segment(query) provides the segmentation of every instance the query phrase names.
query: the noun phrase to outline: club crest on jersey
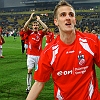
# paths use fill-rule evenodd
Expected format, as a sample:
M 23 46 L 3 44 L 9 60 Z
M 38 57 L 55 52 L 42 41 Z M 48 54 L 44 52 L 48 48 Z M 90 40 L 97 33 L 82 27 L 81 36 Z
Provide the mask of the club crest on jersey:
M 80 54 L 78 55 L 79 65 L 82 66 L 84 65 L 86 61 L 85 62 L 85 58 L 83 54 Z

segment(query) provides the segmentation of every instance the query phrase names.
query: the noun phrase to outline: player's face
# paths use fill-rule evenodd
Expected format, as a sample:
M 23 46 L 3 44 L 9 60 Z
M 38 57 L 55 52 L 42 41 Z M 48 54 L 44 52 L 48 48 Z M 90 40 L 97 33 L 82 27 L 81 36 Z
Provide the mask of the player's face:
M 57 16 L 55 20 L 54 18 L 54 22 L 57 27 L 58 25 L 59 31 L 68 32 L 69 30 L 69 32 L 75 29 L 74 28 L 74 27 L 76 23 L 75 14 L 75 12 L 71 7 L 67 6 L 61 6 L 63 7 L 59 7 L 57 11 Z
M 32 28 L 33 26 L 33 30 L 37 31 L 39 28 L 39 24 L 37 23 L 33 23 Z

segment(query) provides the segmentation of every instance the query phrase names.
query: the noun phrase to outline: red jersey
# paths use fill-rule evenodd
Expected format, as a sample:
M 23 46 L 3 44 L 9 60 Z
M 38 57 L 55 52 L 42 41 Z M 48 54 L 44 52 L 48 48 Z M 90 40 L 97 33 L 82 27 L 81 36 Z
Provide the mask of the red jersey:
M 3 45 L 5 42 L 4 38 L 1 36 L 0 37 L 0 45 Z
M 54 38 L 54 34 L 55 33 L 51 32 L 46 33 L 49 35 L 46 35 L 46 43 L 50 43 Z
M 24 40 L 26 45 L 27 43 L 28 45 L 28 34 L 22 29 L 21 28 L 20 34 L 21 40 Z
M 49 80 L 50 78 L 51 73 L 54 83 L 54 94 L 55 100 L 100 100 L 99 96 L 98 87 L 95 70 L 95 63 L 99 68 L 100 66 L 100 42 L 97 37 L 93 34 L 84 34 L 80 32 L 76 31 L 76 38 L 74 42 L 70 45 L 68 45 L 64 43 L 60 40 L 60 36 L 59 36 L 50 43 L 49 44 L 42 52 L 40 58 L 37 69 L 35 71 L 34 75 L 34 79 L 41 82 L 45 82 Z
M 0 37 L 0 45 L 2 45 L 2 39 Z
M 28 44 L 28 34 L 26 32 L 24 35 L 24 40 L 25 40 L 24 44 Z
M 40 56 L 41 50 L 42 52 L 42 41 L 44 34 L 45 36 L 44 32 L 41 31 L 43 30 L 41 30 L 37 32 L 33 32 L 32 30 L 28 30 L 27 32 L 28 36 L 28 45 L 27 54 L 31 55 Z
M 0 26 L 0 33 L 2 33 L 2 28 Z
M 25 40 L 25 31 L 22 29 L 21 28 L 20 35 L 21 40 Z

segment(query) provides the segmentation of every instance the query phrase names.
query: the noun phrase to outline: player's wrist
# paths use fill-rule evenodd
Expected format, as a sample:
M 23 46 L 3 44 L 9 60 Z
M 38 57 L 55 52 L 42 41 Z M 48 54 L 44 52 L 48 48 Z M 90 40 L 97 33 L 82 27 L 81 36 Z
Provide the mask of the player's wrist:
M 42 19 L 37 19 L 38 22 L 42 21 L 40 20 Z

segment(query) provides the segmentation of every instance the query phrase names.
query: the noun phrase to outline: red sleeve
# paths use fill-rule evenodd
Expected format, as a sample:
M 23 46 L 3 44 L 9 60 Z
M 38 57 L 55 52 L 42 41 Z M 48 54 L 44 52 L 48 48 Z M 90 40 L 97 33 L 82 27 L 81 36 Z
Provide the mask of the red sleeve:
M 0 31 L 2 34 L 2 28 L 0 26 Z
M 25 33 L 24 35 L 24 39 L 27 39 L 28 38 L 28 34 Z
M 52 41 L 54 38 L 54 33 L 52 33 Z
M 50 79 L 51 71 L 52 73 L 52 68 L 49 61 L 50 61 L 49 57 L 51 56 L 48 56 L 47 52 L 46 52 L 43 50 L 40 57 L 40 61 L 39 59 L 37 70 L 36 68 L 34 75 L 34 79 L 41 82 L 45 82 L 49 80 Z
M 22 30 L 19 32 L 21 37 L 22 36 L 24 35 L 24 31 Z
M 96 51 L 94 52 L 96 52 L 94 58 L 95 62 L 98 67 L 100 67 L 100 41 L 97 37 L 96 39 L 96 42 L 95 47 Z
M 39 30 L 39 34 L 40 32 L 42 39 L 44 36 L 45 34 L 46 33 L 41 30 Z
M 100 41 L 97 36 L 97 35 L 90 33 L 85 34 L 90 38 L 92 38 L 90 39 L 94 41 L 93 44 L 94 44 L 93 49 L 95 50 L 94 53 L 94 62 L 99 68 L 100 66 Z

